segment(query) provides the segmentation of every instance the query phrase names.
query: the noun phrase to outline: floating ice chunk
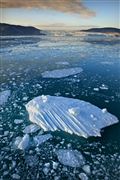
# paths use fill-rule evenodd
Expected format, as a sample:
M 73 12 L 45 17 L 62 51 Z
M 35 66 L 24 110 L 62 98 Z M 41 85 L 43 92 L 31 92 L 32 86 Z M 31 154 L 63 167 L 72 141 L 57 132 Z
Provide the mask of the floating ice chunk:
M 14 122 L 15 124 L 19 124 L 23 123 L 23 120 L 19 119 L 15 119 Z
M 37 155 L 29 155 L 25 156 L 25 161 L 30 167 L 34 167 L 38 165 L 39 161 L 39 157 L 38 159 Z
M 46 96 L 47 101 L 43 103 L 43 96 L 39 96 L 30 101 L 26 106 L 26 108 L 29 114 L 29 118 L 31 122 L 35 123 L 41 127 L 44 131 L 53 131 L 60 130 L 73 134 L 73 133 L 80 136 L 86 137 L 86 138 L 90 136 L 100 136 L 100 130 L 105 127 L 113 124 L 118 122 L 118 119 L 113 115 L 107 112 L 105 113 L 99 108 L 87 102 L 75 99 L 69 98 L 60 97 L 52 96 Z
M 50 169 L 46 167 L 44 167 L 43 170 L 44 174 L 47 175 L 49 173 Z
M 80 173 L 79 176 L 80 179 L 83 180 L 89 180 L 86 174 L 84 173 Z
M 105 61 L 100 63 L 102 64 L 109 65 L 113 65 L 113 62 Z
M 69 63 L 65 61 L 63 62 L 56 62 L 56 64 L 61 65 L 69 65 Z
M 101 87 L 100 85 L 100 89 L 104 90 L 108 90 L 108 86 L 104 84 L 103 83 Z
M 22 139 L 23 138 L 19 136 L 17 137 L 16 138 L 14 143 L 15 147 L 19 147 L 18 146 L 20 143 Z
M 57 168 L 59 164 L 58 163 L 53 161 L 53 169 L 57 169 Z
M 12 179 L 18 179 L 16 180 L 20 179 L 20 176 L 17 174 L 13 174 L 12 177 Z
M 30 138 L 28 134 L 25 134 L 18 146 L 19 149 L 24 150 L 28 148 L 30 140 Z
M 22 131 L 27 134 L 32 133 L 34 133 L 38 131 L 39 129 L 40 131 L 40 127 L 39 126 L 35 124 L 30 124 L 32 125 L 28 125 L 27 127 L 24 127 L 26 128 Z
M 81 168 L 83 169 L 85 173 L 90 174 L 91 172 L 90 166 L 89 165 L 85 165 Z
M 92 90 L 96 91 L 99 91 L 99 88 L 95 88 Z
M 68 76 L 80 73 L 84 70 L 83 69 L 79 67 L 80 68 L 75 68 L 61 69 L 50 71 L 46 71 L 42 73 L 42 76 L 45 78 L 57 78 L 68 77 Z
M 38 135 L 33 138 L 36 145 L 38 146 L 48 140 L 52 138 L 52 135 L 50 134 L 46 134 L 44 135 Z
M 7 101 L 11 93 L 11 91 L 10 90 L 7 90 L 0 92 L 0 105 L 4 105 Z
M 57 151 L 56 150 L 56 154 L 58 158 L 58 160 L 59 160 L 61 164 L 68 166 L 75 167 L 80 167 L 84 165 L 85 164 L 85 160 L 83 156 L 79 151 L 75 150 L 67 150 L 61 149 Z

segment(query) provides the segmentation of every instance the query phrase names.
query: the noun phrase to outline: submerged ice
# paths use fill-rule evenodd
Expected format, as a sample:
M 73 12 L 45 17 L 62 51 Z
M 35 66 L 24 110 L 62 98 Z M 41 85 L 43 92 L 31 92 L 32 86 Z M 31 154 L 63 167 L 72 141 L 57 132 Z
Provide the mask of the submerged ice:
M 79 67 L 77 68 L 73 68 L 61 69 L 50 71 L 46 71 L 42 73 L 42 77 L 47 78 L 58 78 L 67 77 L 71 75 L 77 74 L 82 72 L 83 70 L 83 69 Z
M 42 95 L 42 96 L 37 97 L 32 100 L 26 104 L 26 108 L 29 114 L 29 118 L 31 122 L 35 123 L 41 127 L 44 131 L 53 131 L 60 130 L 73 134 L 73 133 L 79 136 L 82 136 L 86 138 L 90 136 L 100 136 L 100 130 L 105 127 L 113 124 L 118 122 L 118 119 L 113 115 L 109 113 L 105 110 L 105 111 L 87 102 L 75 99 L 62 97 L 51 96 L 47 95 L 47 96 Z

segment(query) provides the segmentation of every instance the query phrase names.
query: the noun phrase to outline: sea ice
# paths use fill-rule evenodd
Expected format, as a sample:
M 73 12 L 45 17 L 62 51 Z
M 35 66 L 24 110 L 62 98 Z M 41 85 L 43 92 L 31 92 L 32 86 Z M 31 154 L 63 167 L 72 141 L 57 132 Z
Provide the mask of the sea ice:
M 69 63 L 65 61 L 63 62 L 58 62 L 55 64 L 62 65 L 69 65 Z
M 26 108 L 29 114 L 29 118 L 31 122 L 35 123 L 41 127 L 44 131 L 53 131 L 60 130 L 73 134 L 73 133 L 77 135 L 82 136 L 86 138 L 90 136 L 100 136 L 100 130 L 105 127 L 113 124 L 118 122 L 118 119 L 113 115 L 104 110 L 102 110 L 99 108 L 95 106 L 90 103 L 80 100 L 76 99 L 61 97 L 51 96 L 47 95 L 47 96 L 42 95 L 42 96 L 37 97 L 32 100 L 26 104 Z
M 30 138 L 28 134 L 25 134 L 20 142 L 18 146 L 19 149 L 24 150 L 28 148 L 30 140 Z
M 23 123 L 23 120 L 21 119 L 15 119 L 14 122 L 15 124 L 19 124 Z
M 20 143 L 22 139 L 23 138 L 19 136 L 17 137 L 16 138 L 14 143 L 15 147 L 19 147 L 18 146 Z
M 89 180 L 86 174 L 84 173 L 80 173 L 79 176 L 80 179 L 83 180 Z
M 61 164 L 68 166 L 75 167 L 80 167 L 84 165 L 85 164 L 85 160 L 83 156 L 79 151 L 75 150 L 67 150 L 61 149 L 57 151 L 56 150 L 56 154 L 58 158 L 58 160 L 59 160 Z
M 80 68 L 75 68 L 61 69 L 50 71 L 46 71 L 42 73 L 42 77 L 47 78 L 57 78 L 68 77 L 68 76 L 80 73 L 84 70 L 83 69 L 79 67 Z
M 44 135 L 38 135 L 33 138 L 36 145 L 38 146 L 43 143 L 49 139 L 53 138 L 52 137 L 52 135 L 50 134 L 46 134 Z
M 100 89 L 104 90 L 108 90 L 108 86 L 104 84 L 103 83 L 100 87 Z
M 35 124 L 30 124 L 32 125 L 28 125 L 27 127 L 24 127 L 26 128 L 22 131 L 27 134 L 32 133 L 34 133 L 38 131 L 39 129 L 40 131 L 40 127 L 39 126 Z
M 10 90 L 7 90 L 0 92 L 0 105 L 4 105 L 7 101 L 11 93 L 11 91 Z
M 38 159 L 37 155 L 29 155 L 25 156 L 25 161 L 30 167 L 34 167 L 38 165 L 39 161 L 39 157 Z

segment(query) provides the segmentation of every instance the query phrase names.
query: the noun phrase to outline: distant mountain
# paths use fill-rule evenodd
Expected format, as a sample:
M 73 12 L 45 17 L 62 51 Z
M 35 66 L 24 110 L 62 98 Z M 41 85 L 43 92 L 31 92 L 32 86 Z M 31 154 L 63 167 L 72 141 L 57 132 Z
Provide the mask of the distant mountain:
M 103 28 L 93 28 L 86 30 L 80 30 L 83 32 L 87 32 L 100 33 L 120 33 L 120 29 L 116 28 L 107 27 Z
M 7 35 L 12 36 L 18 36 L 27 35 L 25 36 L 32 35 L 45 35 L 42 31 L 36 28 L 31 26 L 27 26 L 13 25 L 2 23 L 0 23 L 0 35 L 3 36 L 9 36 Z

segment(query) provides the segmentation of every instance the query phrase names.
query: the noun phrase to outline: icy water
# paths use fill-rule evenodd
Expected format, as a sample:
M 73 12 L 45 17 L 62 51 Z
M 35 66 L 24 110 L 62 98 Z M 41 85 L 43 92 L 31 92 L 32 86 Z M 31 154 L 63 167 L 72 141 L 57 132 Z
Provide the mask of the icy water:
M 92 180 L 120 180 L 120 123 L 113 125 L 102 130 L 102 137 L 98 138 L 92 138 L 85 139 L 74 135 L 70 135 L 64 132 L 59 132 L 51 133 L 53 137 L 39 146 L 37 147 L 32 146 L 28 149 L 24 151 L 17 149 L 14 144 L 16 137 L 23 137 L 24 133 L 23 132 L 24 128 L 31 123 L 29 120 L 28 114 L 25 108 L 25 104 L 34 98 L 40 95 L 47 95 L 69 97 L 87 101 L 101 108 L 105 108 L 119 119 L 120 119 L 120 70 L 119 47 L 119 41 L 117 37 L 106 37 L 106 39 L 98 40 L 97 37 L 92 36 L 91 38 L 81 36 L 77 37 L 67 36 L 65 37 L 43 36 L 37 37 L 1 37 L 1 48 L 0 52 L 1 64 L 1 79 L 0 77 L 1 84 L 0 91 L 11 90 L 11 94 L 6 104 L 1 106 L 0 127 L 0 142 L 1 140 L 0 151 L 0 178 L 5 180 L 9 179 L 34 180 L 38 179 L 63 180 L 72 180 L 83 179 L 81 173 L 84 173 L 85 178 Z M 56 155 L 55 151 L 60 149 L 77 150 L 82 153 L 85 159 L 85 164 L 89 167 L 90 171 L 85 171 L 83 167 L 78 167 L 76 168 L 64 165 L 60 163 Z M 77 74 L 66 77 L 56 78 L 46 78 L 41 75 L 46 71 L 51 71 L 66 68 L 82 68 L 83 71 Z M 15 122 L 16 118 L 22 121 L 18 125 Z M 54 162 L 57 164 L 54 168 Z M 32 139 L 33 134 L 31 134 Z M 42 132 L 40 133 L 47 134 Z

